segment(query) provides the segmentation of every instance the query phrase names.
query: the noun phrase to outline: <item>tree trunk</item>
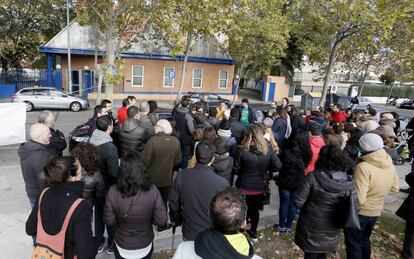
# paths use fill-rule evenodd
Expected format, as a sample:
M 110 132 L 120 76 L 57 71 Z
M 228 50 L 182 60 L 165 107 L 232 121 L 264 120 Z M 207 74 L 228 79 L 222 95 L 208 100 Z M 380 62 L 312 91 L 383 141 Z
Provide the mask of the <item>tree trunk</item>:
M 234 107 L 235 103 L 236 96 L 238 92 L 243 71 L 245 64 L 245 59 L 243 59 L 243 61 L 239 69 L 238 70 L 237 74 L 239 77 L 237 81 L 237 83 L 234 95 L 233 94 L 233 98 L 231 106 Z
M 94 46 L 95 50 L 94 57 L 94 63 L 95 71 L 93 80 L 94 84 L 94 89 L 97 89 L 97 104 L 100 103 L 101 98 L 101 94 L 102 78 L 100 81 L 99 79 L 101 76 L 101 72 L 99 68 L 98 70 L 98 50 L 99 46 L 98 39 L 98 34 L 96 30 L 94 32 Z
M 115 26 L 113 22 L 109 22 L 108 25 L 108 29 L 106 33 L 106 66 L 104 70 L 105 72 L 105 92 L 106 98 L 112 101 L 113 100 L 114 84 L 114 69 L 115 59 L 116 43 Z
M 103 73 L 99 72 L 97 87 L 97 98 L 96 103 L 98 106 L 101 102 L 101 95 L 103 79 Z
M 366 78 L 368 75 L 368 70 L 372 60 L 373 56 L 374 55 L 371 55 L 364 69 L 364 72 L 360 87 L 358 92 L 358 96 L 361 96 L 363 91 L 364 86 Z
M 319 102 L 319 106 L 323 107 L 325 106 L 327 91 L 328 93 L 329 82 L 330 76 L 336 60 L 336 55 L 339 44 L 339 42 L 335 41 L 335 42 L 333 45 L 330 53 L 328 66 L 325 74 L 324 79 L 323 88 L 321 98 Z
M 187 65 L 188 58 L 190 50 L 192 39 L 193 34 L 190 32 L 188 33 L 187 34 L 187 39 L 185 51 L 184 55 L 184 59 L 182 65 L 182 70 L 180 84 L 176 99 L 175 104 L 176 102 L 176 104 L 180 102 L 182 92 L 184 85 L 186 73 Z

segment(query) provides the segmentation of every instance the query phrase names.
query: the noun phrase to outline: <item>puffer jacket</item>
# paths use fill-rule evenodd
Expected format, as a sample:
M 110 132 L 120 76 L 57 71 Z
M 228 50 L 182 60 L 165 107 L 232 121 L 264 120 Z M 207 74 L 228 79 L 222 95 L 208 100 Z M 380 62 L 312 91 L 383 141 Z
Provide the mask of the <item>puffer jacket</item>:
M 344 142 L 343 137 L 339 134 L 334 134 L 336 133 L 332 131 L 334 130 L 330 128 L 328 128 L 326 133 L 325 136 L 325 141 L 326 145 L 331 145 L 339 149 L 341 149 L 343 142 Z
M 360 127 L 364 134 L 376 129 L 379 125 L 378 126 L 377 118 L 374 116 L 364 116 L 361 118 L 361 122 Z
M 335 251 L 337 250 L 341 225 L 344 222 L 348 207 L 344 205 L 348 199 L 344 198 L 351 193 L 356 198 L 357 194 L 355 190 L 355 185 L 352 177 L 347 175 L 346 172 L 337 171 L 325 172 L 320 170 L 316 170 L 307 176 L 305 182 L 295 193 L 294 203 L 301 211 L 298 221 L 295 236 L 295 243 L 305 252 L 321 253 Z
M 256 146 L 250 146 L 249 150 L 238 148 L 235 155 L 234 172 L 238 177 L 235 185 L 240 189 L 251 191 L 264 191 L 265 189 L 264 181 L 268 172 L 274 172 L 278 171 L 282 168 L 282 164 L 279 158 L 273 150 L 271 146 L 268 147 L 268 151 L 265 155 L 258 151 Z
M 232 185 L 232 173 L 234 161 L 232 157 L 228 155 L 230 154 L 228 153 L 224 153 L 226 154 L 217 154 L 215 155 L 215 159 L 212 165 L 211 165 L 216 173 L 216 174 L 221 176 L 228 180 L 229 184 Z
M 142 152 L 144 148 L 145 143 L 148 141 L 151 136 L 147 129 L 143 127 L 139 121 L 135 119 L 127 119 L 120 127 L 120 155 L 123 156 L 127 153 L 132 151 L 137 152 Z
M 295 149 L 292 148 L 288 148 L 282 152 L 281 157 L 282 163 L 282 167 L 276 180 L 276 184 L 281 188 L 286 190 L 293 191 L 299 187 L 304 183 L 305 179 L 305 172 L 306 166 L 297 151 L 295 153 Z
M 81 179 L 84 183 L 84 188 L 82 196 L 85 199 L 89 201 L 95 198 L 101 200 L 104 198 L 106 193 L 105 184 L 102 174 L 98 171 L 90 173 L 83 171 L 82 172 L 82 177 Z

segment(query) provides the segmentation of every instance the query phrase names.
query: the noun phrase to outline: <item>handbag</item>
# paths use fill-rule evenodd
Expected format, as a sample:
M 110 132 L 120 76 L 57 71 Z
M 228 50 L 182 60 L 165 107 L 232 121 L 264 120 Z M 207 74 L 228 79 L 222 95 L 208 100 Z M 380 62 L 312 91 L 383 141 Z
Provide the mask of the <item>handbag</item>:
M 67 213 L 64 220 L 61 230 L 55 235 L 50 235 L 46 233 L 43 227 L 42 219 L 40 211 L 41 209 L 41 203 L 44 193 L 50 188 L 45 188 L 42 192 L 40 196 L 38 204 L 37 221 L 37 231 L 35 244 L 32 251 L 32 259 L 46 258 L 49 259 L 61 259 L 65 258 L 64 254 L 65 236 L 70 220 L 75 210 L 78 206 L 84 199 L 79 198 L 72 204 Z M 73 258 L 77 258 L 76 254 Z
M 352 195 L 352 190 L 350 190 L 349 193 L 346 198 L 347 199 L 348 207 L 348 212 L 347 212 L 343 228 L 346 229 L 355 230 L 359 230 L 361 229 L 360 224 L 358 212 L 359 208 L 359 203 L 358 198 L 354 195 Z

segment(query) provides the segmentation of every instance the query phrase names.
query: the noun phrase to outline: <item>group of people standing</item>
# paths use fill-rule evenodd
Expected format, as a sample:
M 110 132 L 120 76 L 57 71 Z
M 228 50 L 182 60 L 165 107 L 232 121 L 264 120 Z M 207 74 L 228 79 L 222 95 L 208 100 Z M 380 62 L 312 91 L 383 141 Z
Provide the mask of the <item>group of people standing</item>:
M 299 216 L 294 241 L 305 252 L 305 258 L 326 258 L 328 253 L 337 251 L 340 229 L 344 230 L 348 258 L 370 258 L 370 235 L 384 204 L 384 197 L 390 193 L 398 191 L 398 178 L 391 158 L 384 145 L 392 115 L 388 113 L 377 120 L 377 127 L 366 127 L 362 125 L 375 111 L 369 110 L 359 117 L 341 110 L 340 105 L 334 105 L 329 112 L 316 107 L 307 116 L 305 110 L 289 104 L 286 97 L 278 107 L 275 102 L 267 113 L 258 112 L 251 108 L 247 99 L 243 99 L 240 106 L 230 108 L 225 102 L 214 108 L 204 101 L 193 103 L 185 96 L 173 110 L 170 119 L 158 119 L 157 103 L 153 101 L 143 102 L 138 106 L 132 96 L 124 99 L 116 120 L 112 113 L 112 102 L 105 100 L 94 108 L 94 115 L 86 124 L 89 128 L 90 138 L 87 143 L 79 143 L 71 151 L 71 156 L 61 156 L 66 144 L 63 134 L 53 128 L 53 114 L 46 111 L 39 116 L 39 123 L 33 124 L 30 130 L 31 140 L 21 146 L 19 152 L 26 191 L 33 209 L 26 225 L 26 232 L 33 237 L 35 246 L 46 246 L 42 233 L 53 235 L 59 232 L 67 215 L 73 214 L 68 223 L 64 246 L 60 250 L 66 258 L 94 258 L 96 253 L 104 250 L 118 258 L 151 258 L 154 238 L 153 224 L 159 232 L 182 226 L 183 242 L 178 247 L 174 258 L 256 258 L 251 240 L 256 241 L 261 209 L 269 202 L 269 185 L 274 179 L 279 191 L 279 221 L 273 228 L 283 234 L 291 234 L 293 221 Z M 350 197 L 359 202 L 360 229 L 344 229 L 344 200 Z M 107 233 L 106 247 L 104 235 L 105 228 Z M 78 206 L 73 210 L 68 209 L 74 204 Z

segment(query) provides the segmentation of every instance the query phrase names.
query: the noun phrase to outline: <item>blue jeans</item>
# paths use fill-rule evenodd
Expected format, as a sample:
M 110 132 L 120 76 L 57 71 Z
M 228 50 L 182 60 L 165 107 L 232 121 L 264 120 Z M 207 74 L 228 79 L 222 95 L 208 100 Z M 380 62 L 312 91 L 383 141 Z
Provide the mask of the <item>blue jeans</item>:
M 370 259 L 371 251 L 371 246 L 370 237 L 373 229 L 378 217 L 370 217 L 359 215 L 359 219 L 361 228 L 361 230 L 352 230 L 346 229 L 344 230 L 347 258 L 350 259 Z
M 188 160 L 191 158 L 191 146 L 185 146 L 181 145 L 181 155 L 182 157 L 180 167 L 182 169 L 186 169 L 188 164 Z
M 280 207 L 279 208 L 279 227 L 282 228 L 291 228 L 297 210 L 294 204 L 294 196 L 293 192 L 287 190 L 282 188 L 279 188 Z

